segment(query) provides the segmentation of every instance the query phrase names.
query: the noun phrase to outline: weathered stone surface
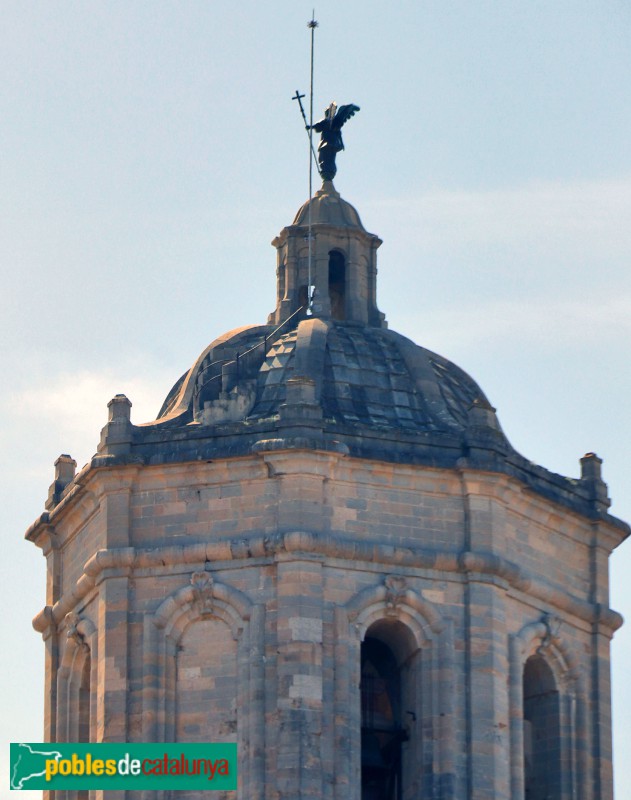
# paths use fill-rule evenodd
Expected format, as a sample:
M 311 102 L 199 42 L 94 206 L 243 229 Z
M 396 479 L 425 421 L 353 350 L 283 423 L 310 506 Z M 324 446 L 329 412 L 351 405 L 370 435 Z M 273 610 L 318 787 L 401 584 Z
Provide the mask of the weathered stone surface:
M 608 557 L 630 530 L 610 514 L 599 458 L 585 455 L 580 480 L 554 475 L 517 455 L 501 430 L 494 410 L 475 382 L 453 364 L 385 328 L 375 302 L 375 251 L 380 243 L 330 191 L 318 200 L 314 284 L 324 293 L 329 274 L 328 251 L 337 247 L 347 260 L 344 319 L 338 295 L 321 304 L 319 317 L 295 313 L 304 272 L 304 212 L 279 236 L 279 303 L 271 325 L 241 328 L 215 340 L 169 394 L 157 421 L 132 426 L 127 397 L 113 399 L 96 458 L 76 476 L 70 456 L 59 458 L 45 513 L 26 533 L 45 553 L 48 564 L 47 606 L 34 622 L 46 642 L 46 739 L 122 741 L 238 741 L 240 751 L 240 800 L 359 800 L 367 768 L 368 695 L 370 647 L 387 647 L 398 682 L 396 733 L 404 798 L 500 800 L 542 799 L 541 774 L 531 771 L 532 731 L 544 715 L 532 686 L 547 681 L 557 702 L 544 708 L 553 735 L 544 771 L 556 776 L 551 795 L 560 800 L 611 800 L 609 640 L 622 619 L 608 608 Z

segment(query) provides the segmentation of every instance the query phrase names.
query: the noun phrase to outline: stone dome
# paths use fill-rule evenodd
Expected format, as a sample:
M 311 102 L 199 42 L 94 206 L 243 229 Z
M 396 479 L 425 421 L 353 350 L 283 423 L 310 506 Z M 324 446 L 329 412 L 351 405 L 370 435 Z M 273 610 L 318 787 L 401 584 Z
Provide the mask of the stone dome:
M 276 423 L 290 403 L 290 388 L 301 382 L 311 387 L 303 400 L 319 410 L 324 428 L 337 436 L 347 431 L 369 437 L 372 433 L 389 431 L 412 436 L 431 433 L 459 437 L 467 427 L 471 408 L 492 409 L 482 390 L 466 373 L 449 361 L 391 330 L 307 317 L 273 331 L 267 326 L 253 326 L 235 330 L 218 339 L 205 351 L 192 369 L 176 383 L 162 407 L 156 425 L 244 423 L 250 429 L 257 423 Z M 232 401 L 231 413 L 220 410 Z M 243 398 L 237 407 L 237 397 Z
M 465 428 L 469 408 L 476 402 L 488 404 L 481 390 L 471 378 L 450 362 L 389 330 L 355 326 L 338 322 L 325 323 L 313 319 L 304 321 L 272 343 L 258 372 L 256 401 L 250 414 L 251 418 L 263 418 L 276 415 L 287 398 L 287 385 L 291 378 L 301 374 L 314 381 L 314 399 L 321 407 L 324 419 L 331 425 L 415 433 L 432 431 L 453 434 Z
M 232 331 L 214 341 L 168 394 L 156 421 L 137 427 L 148 443 L 154 436 L 171 440 L 181 458 L 183 449 L 203 445 L 215 453 L 246 454 L 262 447 L 340 449 L 354 456 L 452 467 L 465 455 L 474 438 L 485 447 L 487 461 L 513 452 L 501 429 L 491 405 L 477 383 L 455 364 L 391 330 L 301 315 L 280 326 L 249 326 Z
M 354 227 L 365 231 L 357 210 L 349 203 L 342 198 L 335 188 L 332 181 L 324 181 L 321 189 L 317 191 L 311 201 L 304 203 L 298 211 L 292 225 L 299 226 L 308 225 L 309 207 L 311 207 L 311 225 L 324 224 L 343 227 Z
M 236 329 L 215 340 L 171 390 L 153 426 L 157 431 L 196 425 L 225 446 L 245 452 L 263 442 L 310 441 L 314 446 L 341 447 L 358 456 L 452 464 L 463 455 L 463 442 L 472 427 L 484 427 L 486 439 L 503 453 L 511 449 L 480 386 L 456 365 L 388 329 L 383 315 L 376 307 L 376 251 L 382 240 L 364 229 L 356 209 L 342 198 L 330 181 L 324 181 L 321 189 L 300 208 L 293 221 L 273 242 L 278 254 L 276 310 L 266 324 Z M 311 222 L 313 306 L 308 307 L 306 262 Z
M 266 324 L 235 329 L 214 340 L 168 393 L 157 419 L 142 425 L 131 425 L 127 398 L 114 398 L 96 459 L 133 458 L 151 464 L 241 456 L 272 450 L 310 449 L 342 453 L 358 458 L 450 469 L 476 469 L 513 475 L 532 490 L 585 513 L 591 513 L 594 489 L 586 477 L 576 480 L 553 474 L 527 460 L 513 449 L 500 427 L 495 411 L 476 382 L 455 364 L 390 330 L 376 304 L 376 252 L 382 240 L 364 229 L 357 212 L 327 180 L 311 201 L 311 237 L 307 221 L 309 203 L 302 205 L 293 222 L 272 242 L 277 251 L 277 305 Z M 312 246 L 311 265 L 308 269 L 307 247 Z

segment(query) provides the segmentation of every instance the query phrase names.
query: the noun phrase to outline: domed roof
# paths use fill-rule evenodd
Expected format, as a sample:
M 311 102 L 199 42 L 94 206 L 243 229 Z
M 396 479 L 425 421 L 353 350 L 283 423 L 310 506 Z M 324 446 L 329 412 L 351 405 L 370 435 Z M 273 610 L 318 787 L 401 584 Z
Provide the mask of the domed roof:
M 156 421 L 133 426 L 132 457 L 151 464 L 243 456 L 266 451 L 304 449 L 331 451 L 369 460 L 452 469 L 474 469 L 497 472 L 516 477 L 533 490 L 583 513 L 591 513 L 588 483 L 556 475 L 522 457 L 505 438 L 493 408 L 476 382 L 455 364 L 388 329 L 312 317 L 301 314 L 275 328 L 269 325 L 238 328 L 215 340 L 171 390 Z
M 357 211 L 351 204 L 344 200 L 336 190 L 332 181 L 324 181 L 321 189 L 316 192 L 313 198 L 302 205 L 294 218 L 293 225 L 308 225 L 309 207 L 311 207 L 311 225 L 326 224 L 342 227 L 353 227 L 365 230 Z
M 195 424 L 232 453 L 250 452 L 264 441 L 288 441 L 288 430 L 303 443 L 307 437 L 317 448 L 341 446 L 356 456 L 453 464 L 462 454 L 463 443 L 472 427 L 483 428 L 486 439 L 503 452 L 511 449 L 480 386 L 454 364 L 388 329 L 376 305 L 376 250 L 382 241 L 365 230 L 354 206 L 342 199 L 331 181 L 324 181 L 321 189 L 299 209 L 292 224 L 273 243 L 278 251 L 277 308 L 266 326 L 250 326 L 234 330 L 214 341 L 168 394 L 157 420 L 147 426 L 161 431 Z M 314 302 L 308 310 L 297 289 L 310 278 L 305 271 L 304 230 L 309 220 L 314 228 L 313 267 Z
M 419 346 L 391 330 L 303 316 L 274 331 L 270 326 L 251 326 L 232 331 L 214 342 L 200 357 L 192 369 L 178 381 L 166 399 L 157 421 L 148 425 L 163 429 L 194 424 L 208 428 L 208 435 L 230 434 L 231 451 L 249 452 L 258 441 L 282 438 L 290 418 L 306 427 L 325 449 L 335 443 L 359 457 L 374 457 L 378 450 L 383 460 L 429 460 L 433 463 L 453 462 L 462 455 L 462 444 L 472 424 L 485 427 L 487 440 L 503 451 L 511 449 L 482 390 L 466 373 L 446 359 Z
M 454 364 L 389 330 L 309 319 L 302 322 L 293 330 L 283 335 L 271 345 L 258 372 L 256 401 L 249 416 L 253 419 L 273 416 L 286 401 L 288 380 L 301 373 L 315 382 L 315 399 L 321 406 L 324 419 L 335 426 L 369 427 L 373 429 L 396 429 L 410 433 L 433 431 L 454 433 L 466 428 L 468 409 L 476 402 L 488 402 L 475 382 Z
M 149 464 L 174 463 L 239 457 L 272 451 L 305 450 L 329 451 L 378 462 L 393 462 L 447 469 L 494 471 L 516 477 L 532 490 L 586 514 L 593 514 L 594 485 L 589 476 L 576 480 L 556 475 L 528 461 L 511 447 L 501 428 L 493 408 L 476 382 L 453 363 L 389 329 L 376 304 L 376 251 L 382 240 L 365 231 L 355 208 L 343 199 L 328 180 L 310 201 L 300 208 L 292 226 L 285 227 L 273 243 L 277 251 L 277 306 L 265 325 L 252 325 L 232 330 L 212 342 L 169 392 L 157 419 L 143 425 L 130 425 L 128 398 L 115 398 L 94 465 L 128 459 Z M 310 207 L 313 230 L 313 272 L 309 273 L 304 241 Z

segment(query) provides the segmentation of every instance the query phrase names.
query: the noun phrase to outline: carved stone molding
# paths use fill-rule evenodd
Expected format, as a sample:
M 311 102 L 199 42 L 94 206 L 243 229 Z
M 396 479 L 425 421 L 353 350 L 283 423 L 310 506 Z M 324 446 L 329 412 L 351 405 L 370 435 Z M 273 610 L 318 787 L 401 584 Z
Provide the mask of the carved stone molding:
M 389 616 L 395 616 L 397 613 L 397 608 L 405 598 L 407 590 L 407 581 L 403 576 L 391 575 L 385 578 L 384 582 L 386 589 L 385 601 L 386 605 L 386 614 Z
M 129 574 L 128 570 L 161 568 L 165 565 L 194 564 L 257 557 L 273 557 L 277 552 L 296 553 L 304 551 L 314 554 L 355 561 L 365 560 L 375 563 L 455 573 L 459 572 L 501 577 L 515 589 L 590 623 L 597 623 L 605 634 L 611 637 L 622 624 L 622 615 L 604 605 L 591 603 L 554 587 L 511 562 L 494 554 L 482 553 L 466 553 L 459 556 L 453 553 L 428 551 L 422 548 L 399 547 L 301 531 L 277 535 L 264 535 L 238 539 L 180 546 L 147 549 L 123 548 L 97 551 L 86 563 L 83 577 L 51 607 L 53 619 L 59 623 L 68 611 L 92 591 L 105 571 L 112 576 L 118 569 L 123 574 Z M 41 611 L 35 621 L 36 630 L 40 630 L 44 624 Z
M 193 589 L 194 602 L 197 607 L 200 616 L 210 616 L 213 612 L 214 606 L 213 585 L 214 587 L 213 577 L 207 572 L 201 571 L 192 573 L 190 582 Z
M 414 634 L 419 648 L 424 646 L 442 632 L 445 623 L 435 608 L 410 587 L 407 577 L 397 575 L 387 575 L 380 584 L 365 588 L 348 601 L 345 607 L 345 613 L 350 624 L 354 626 L 359 638 L 362 639 L 367 629 L 374 622 L 385 617 L 397 619 L 407 625 Z
M 66 627 L 66 634 L 67 638 L 72 640 L 81 647 L 87 649 L 88 647 L 85 639 L 85 635 L 79 630 L 79 626 L 82 621 L 81 617 L 76 612 L 69 612 L 64 619 Z
M 536 651 L 540 655 L 546 652 L 554 643 L 559 642 L 562 622 L 558 617 L 546 613 L 541 617 L 541 622 L 545 628 L 545 632 L 542 638 L 539 646 Z

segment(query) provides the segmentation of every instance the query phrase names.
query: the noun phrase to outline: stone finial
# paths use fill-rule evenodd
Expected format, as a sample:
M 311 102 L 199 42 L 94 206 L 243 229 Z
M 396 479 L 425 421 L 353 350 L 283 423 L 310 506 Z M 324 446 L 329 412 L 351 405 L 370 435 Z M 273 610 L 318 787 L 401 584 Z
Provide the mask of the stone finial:
M 108 407 L 109 413 L 108 418 L 108 422 L 111 422 L 121 420 L 130 420 L 130 411 L 132 404 L 130 400 L 123 394 L 118 394 L 108 402 Z
M 130 419 L 130 411 L 132 404 L 124 394 L 118 394 L 108 402 L 108 421 L 101 431 L 101 438 L 97 453 L 116 456 L 130 453 L 132 438 L 132 425 Z
M 64 489 L 71 483 L 75 476 L 77 463 L 69 454 L 61 454 L 54 463 L 55 470 L 53 483 L 50 485 L 47 499 L 45 503 L 46 510 L 50 510 L 56 506 L 61 499 Z
M 601 469 L 603 460 L 598 457 L 596 453 L 588 452 L 580 459 L 581 469 L 581 478 L 583 479 L 602 480 L 602 471 Z
M 68 454 L 61 454 L 54 463 L 55 471 L 55 480 L 64 486 L 65 486 L 72 481 L 75 475 L 77 464 L 75 460 Z
M 607 484 L 602 479 L 602 465 L 603 461 L 594 452 L 588 452 L 580 459 L 581 469 L 581 480 L 588 488 L 591 496 L 590 498 L 594 504 L 597 512 L 605 512 L 610 505 L 608 494 Z
M 507 443 L 496 415 L 496 409 L 482 396 L 478 396 L 468 407 L 463 441 L 464 457 L 458 464 L 463 467 L 470 466 L 485 468 L 491 468 L 503 458 L 507 451 Z
M 496 413 L 496 409 L 484 398 L 478 397 L 469 405 L 467 423 L 468 427 L 487 427 L 495 430 L 499 429 Z

